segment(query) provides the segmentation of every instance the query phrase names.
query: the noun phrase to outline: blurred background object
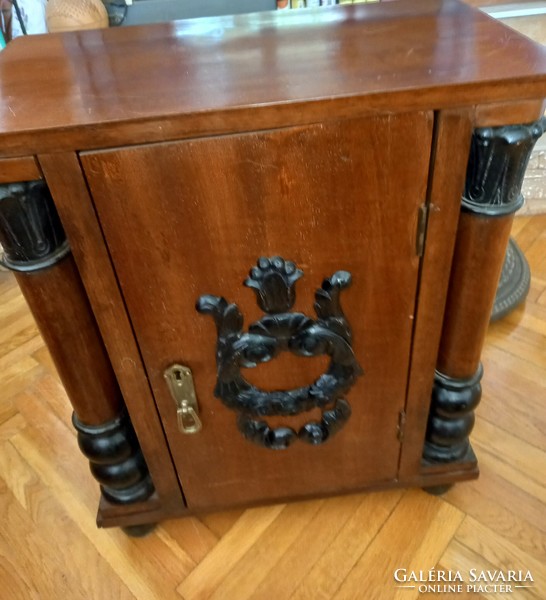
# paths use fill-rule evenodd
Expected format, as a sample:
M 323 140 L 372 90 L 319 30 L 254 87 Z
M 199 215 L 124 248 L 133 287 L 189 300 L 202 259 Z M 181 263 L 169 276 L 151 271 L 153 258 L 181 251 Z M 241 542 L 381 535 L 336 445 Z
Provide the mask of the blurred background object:
M 127 14 L 127 5 L 125 0 L 102 0 L 106 8 L 108 14 L 109 22 L 109 26 L 120 26 L 124 21 Z
M 109 19 L 107 11 L 101 0 L 48 0 L 46 9 L 47 29 L 50 32 L 56 32 L 103 28 L 109 27 Z M 38 3 L 41 0 L 33 0 Z
M 13 5 L 11 24 L 12 32 L 11 39 L 28 34 L 38 34 L 47 33 L 45 14 L 47 0 L 12 0 L 8 3 Z
M 12 30 L 12 12 L 13 6 L 11 0 L 0 0 L 0 27 L 4 44 L 10 41 L 12 36 L 11 34 Z

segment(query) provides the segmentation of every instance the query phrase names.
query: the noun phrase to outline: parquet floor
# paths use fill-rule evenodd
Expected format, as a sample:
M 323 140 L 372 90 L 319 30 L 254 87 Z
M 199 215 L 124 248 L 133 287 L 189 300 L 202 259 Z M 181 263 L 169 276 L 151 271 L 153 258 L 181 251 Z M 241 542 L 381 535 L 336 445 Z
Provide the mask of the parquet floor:
M 295 600 L 344 599 L 485 598 L 546 599 L 546 215 L 516 219 L 514 231 L 531 264 L 534 278 L 527 305 L 490 328 L 484 355 L 484 394 L 472 440 L 482 468 L 479 481 L 457 485 L 440 499 L 418 490 L 382 492 L 229 512 L 162 523 L 153 534 L 143 539 L 128 538 L 119 530 L 96 530 L 94 522 L 99 493 L 77 448 L 70 420 L 70 408 L 35 324 L 10 274 L 0 271 L 0 599 L 100 600 L 136 598 L 140 600 L 265 599 Z M 427 571 L 433 567 L 461 571 L 466 580 L 470 569 L 532 571 L 533 587 L 516 589 L 511 593 L 420 593 L 418 588 L 396 588 L 392 573 L 399 568 Z

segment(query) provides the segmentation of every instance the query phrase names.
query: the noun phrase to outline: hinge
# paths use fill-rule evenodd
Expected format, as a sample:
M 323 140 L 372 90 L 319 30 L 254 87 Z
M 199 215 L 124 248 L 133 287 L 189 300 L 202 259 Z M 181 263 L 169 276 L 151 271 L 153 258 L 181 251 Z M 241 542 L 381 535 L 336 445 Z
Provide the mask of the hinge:
M 404 409 L 403 409 L 399 411 L 399 415 L 397 429 L 397 438 L 399 442 L 402 442 L 404 438 L 405 427 L 406 419 L 406 414 Z
M 417 226 L 416 245 L 416 253 L 418 257 L 422 257 L 424 252 L 425 241 L 427 224 L 428 216 L 428 204 L 423 204 L 419 207 L 418 214 Z

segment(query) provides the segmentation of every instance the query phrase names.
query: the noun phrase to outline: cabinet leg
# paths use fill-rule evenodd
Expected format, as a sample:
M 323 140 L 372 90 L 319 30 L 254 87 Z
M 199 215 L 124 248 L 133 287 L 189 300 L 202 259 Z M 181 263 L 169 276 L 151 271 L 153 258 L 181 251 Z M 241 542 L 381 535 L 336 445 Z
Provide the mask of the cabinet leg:
M 99 482 L 104 496 L 112 502 L 129 503 L 146 500 L 154 490 L 139 444 L 124 406 L 121 394 L 61 224 L 47 186 L 41 180 L 0 186 L 0 242 L 4 250 L 2 263 L 13 271 L 43 336 L 75 412 L 73 422 L 77 430 L 80 448 L 90 461 L 92 473 Z
M 530 155 L 535 143 L 544 131 L 545 123 L 541 120 L 527 125 L 475 129 L 473 135 L 448 293 L 423 456 L 427 463 L 448 463 L 464 461 L 470 452 L 469 436 L 474 424 L 474 410 L 480 401 L 482 370 L 480 357 L 503 265 L 514 213 L 522 204 L 521 186 Z

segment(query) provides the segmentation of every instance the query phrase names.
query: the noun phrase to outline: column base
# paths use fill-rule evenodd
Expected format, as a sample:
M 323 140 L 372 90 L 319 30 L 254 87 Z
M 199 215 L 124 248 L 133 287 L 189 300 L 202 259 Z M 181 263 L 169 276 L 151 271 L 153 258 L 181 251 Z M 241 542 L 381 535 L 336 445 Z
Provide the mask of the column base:
M 100 425 L 87 425 L 81 422 L 74 413 L 72 421 L 78 433 L 78 443 L 83 454 L 89 459 L 91 471 L 96 480 L 100 483 L 103 496 L 112 503 L 126 504 L 145 501 L 153 494 L 154 488 L 143 456 L 127 413 L 122 413 L 119 417 Z
M 465 379 L 452 378 L 437 371 L 435 375 L 430 413 L 423 454 L 424 461 L 431 463 L 447 463 L 463 461 L 470 451 L 469 435 L 474 425 L 474 410 L 478 405 L 481 398 L 481 387 L 480 383 L 483 373 L 483 369 L 481 365 L 472 377 Z

